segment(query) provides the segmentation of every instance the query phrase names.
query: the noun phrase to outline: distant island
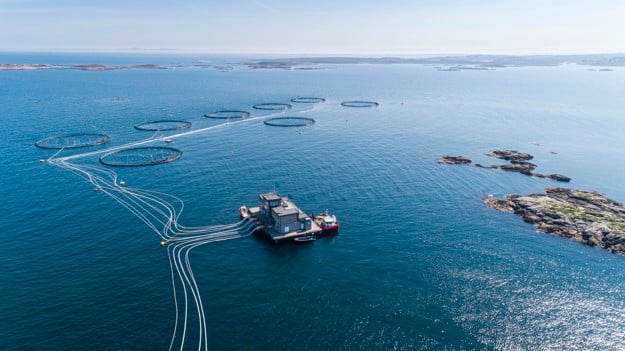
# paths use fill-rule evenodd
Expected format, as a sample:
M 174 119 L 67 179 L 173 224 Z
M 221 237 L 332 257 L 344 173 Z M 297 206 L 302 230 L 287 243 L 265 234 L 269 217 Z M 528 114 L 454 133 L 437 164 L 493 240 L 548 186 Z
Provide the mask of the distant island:
M 0 64 L 0 71 L 15 71 L 38 70 L 72 70 L 95 71 L 120 70 L 129 69 L 167 69 L 167 67 L 159 65 L 153 64 L 129 65 L 111 66 L 99 64 L 87 64 L 65 65 L 34 64 Z
M 442 71 L 456 71 L 470 69 L 484 70 L 497 68 L 535 66 L 556 66 L 564 64 L 572 64 L 607 67 L 625 67 L 625 54 L 617 54 L 560 55 L 535 55 L 531 56 L 491 55 L 473 55 L 418 57 L 318 57 L 283 58 L 242 61 L 242 63 L 253 69 L 291 69 L 304 66 L 314 66 L 324 64 L 420 64 L 437 66 L 436 68 Z

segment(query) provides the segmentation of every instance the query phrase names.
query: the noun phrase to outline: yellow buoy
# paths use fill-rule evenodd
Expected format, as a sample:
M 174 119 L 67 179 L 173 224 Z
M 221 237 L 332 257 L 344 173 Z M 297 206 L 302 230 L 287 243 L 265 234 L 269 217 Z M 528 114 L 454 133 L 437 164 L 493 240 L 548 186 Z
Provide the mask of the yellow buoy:
M 124 186 L 125 185 L 125 181 L 124 180 L 120 180 L 119 183 L 120 186 Z
M 167 241 L 161 241 L 160 244 L 163 248 L 164 247 L 167 245 Z

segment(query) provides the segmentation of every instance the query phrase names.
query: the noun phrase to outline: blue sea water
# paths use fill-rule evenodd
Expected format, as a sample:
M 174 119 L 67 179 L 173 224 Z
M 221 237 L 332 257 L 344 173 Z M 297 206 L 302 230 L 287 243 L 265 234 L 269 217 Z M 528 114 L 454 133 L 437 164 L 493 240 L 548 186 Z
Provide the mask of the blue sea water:
M 541 173 L 560 173 L 573 177 L 570 187 L 602 191 L 615 200 L 624 201 L 625 147 L 625 71 L 599 72 L 576 66 L 443 72 L 421 65 L 330 65 L 315 71 L 253 70 L 240 66 L 226 73 L 207 68 L 183 67 L 167 70 L 121 70 L 97 72 L 62 70 L 0 72 L 1 151 L 0 254 L 0 350 L 168 349 L 175 318 L 169 261 L 158 237 L 128 211 L 67 170 L 37 162 L 54 154 L 32 144 L 43 137 L 73 132 L 98 131 L 112 135 L 111 147 L 151 136 L 132 127 L 139 122 L 172 117 L 192 121 L 194 129 L 222 122 L 202 118 L 203 113 L 226 108 L 249 110 L 258 102 L 287 102 L 295 96 L 320 96 L 328 100 L 311 110 L 292 114 L 315 118 L 315 126 L 295 129 L 269 127 L 256 120 L 175 139 L 173 145 L 185 152 L 179 161 L 154 167 L 114 169 L 131 186 L 174 194 L 186 202 L 180 222 L 188 226 L 236 223 L 240 204 L 254 205 L 258 193 L 279 189 L 309 213 L 329 209 L 341 220 L 341 233 L 306 246 L 272 245 L 256 237 L 207 244 L 192 251 L 191 260 L 207 314 L 209 349 L 385 350 L 562 349 L 607 350 L 625 348 L 625 258 L 539 232 L 513 215 L 488 209 L 480 202 L 485 194 L 533 193 L 562 183 L 476 167 L 439 165 L 433 161 L 442 154 L 462 154 L 482 164 L 494 163 L 484 153 L 496 148 L 513 148 L 533 154 Z M 1 54 L 0 61 L 16 63 L 188 64 L 237 62 L 242 58 L 140 55 Z M 376 100 L 381 106 L 369 109 L 340 107 L 341 100 Z M 95 156 L 79 162 L 97 164 Z M 197 335 L 197 325 L 190 325 L 190 335 Z

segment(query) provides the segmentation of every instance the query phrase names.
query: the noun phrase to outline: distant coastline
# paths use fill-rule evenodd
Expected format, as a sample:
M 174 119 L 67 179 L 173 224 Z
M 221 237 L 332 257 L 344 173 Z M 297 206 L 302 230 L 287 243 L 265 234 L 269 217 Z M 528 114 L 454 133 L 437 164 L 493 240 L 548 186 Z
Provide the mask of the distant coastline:
M 132 69 L 167 69 L 167 67 L 153 64 L 131 65 L 110 66 L 99 64 L 88 64 L 66 65 L 33 64 L 16 64 L 12 63 L 8 64 L 0 64 L 0 71 L 21 71 L 44 70 L 73 70 L 98 71 Z
M 453 56 L 441 56 L 413 58 L 399 57 L 310 57 L 252 60 L 241 62 L 249 67 L 255 69 L 290 69 L 302 66 L 314 66 L 322 64 L 420 64 L 438 66 L 434 68 L 445 71 L 453 71 L 471 69 L 483 70 L 508 67 L 547 66 L 558 66 L 564 64 L 574 64 L 590 66 L 611 67 L 625 67 L 625 54 L 558 55 L 510 56 L 504 55 L 475 55 Z
M 86 64 L 50 64 L 40 63 L 34 64 L 12 63 L 0 63 L 0 71 L 60 70 L 73 70 L 96 71 L 135 69 L 166 69 L 190 67 L 211 68 L 224 72 L 230 71 L 236 66 L 246 66 L 252 69 L 312 70 L 323 69 L 322 65 L 367 64 L 419 64 L 429 66 L 440 71 L 451 72 L 466 70 L 490 70 L 513 67 L 552 67 L 567 64 L 573 64 L 590 67 L 588 71 L 608 72 L 617 67 L 625 67 L 625 54 L 618 54 L 559 55 L 510 56 L 502 55 L 473 55 L 451 56 L 411 57 L 344 57 L 338 56 L 259 59 L 252 59 L 215 66 L 208 64 L 156 64 L 120 65 Z

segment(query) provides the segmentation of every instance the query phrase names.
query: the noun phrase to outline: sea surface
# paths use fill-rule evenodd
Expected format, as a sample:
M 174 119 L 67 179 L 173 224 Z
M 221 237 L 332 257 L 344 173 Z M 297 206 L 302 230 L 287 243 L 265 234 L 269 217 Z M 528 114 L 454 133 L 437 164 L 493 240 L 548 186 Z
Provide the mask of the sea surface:
M 288 114 L 315 118 L 317 124 L 303 128 L 268 127 L 257 119 L 179 138 L 169 145 L 183 150 L 183 157 L 167 165 L 137 168 L 112 168 L 129 186 L 173 194 L 186 202 L 180 223 L 189 226 L 235 223 L 240 204 L 256 205 L 258 193 L 275 190 L 290 195 L 303 210 L 316 213 L 329 209 L 341 220 L 340 234 L 305 245 L 272 245 L 258 236 L 212 243 L 196 248 L 190 257 L 206 313 L 210 350 L 582 350 L 625 349 L 625 257 L 541 233 L 511 214 L 489 209 L 480 202 L 484 196 L 540 192 L 554 185 L 601 191 L 616 200 L 625 201 L 625 69 L 602 73 L 578 66 L 508 68 L 484 71 L 441 72 L 428 65 L 328 65 L 319 70 L 253 70 L 237 64 L 231 72 L 191 66 L 196 63 L 219 64 L 242 61 L 239 57 L 164 55 L 0 54 L 0 63 L 39 63 L 162 64 L 183 66 L 166 70 L 139 69 L 103 71 L 49 70 L 0 72 L 0 199 L 0 350 L 168 350 L 176 318 L 167 250 L 159 245 L 160 238 L 122 206 L 70 171 L 37 161 L 55 153 L 33 146 L 41 138 L 75 132 L 103 132 L 113 137 L 109 147 L 147 138 L 153 134 L 133 129 L 135 123 L 170 118 L 189 120 L 194 130 L 222 122 L 203 118 L 204 113 L 224 109 L 242 109 L 262 117 L 251 105 L 268 102 L 287 102 L 295 96 L 319 96 L 328 100 L 311 108 L 297 105 Z M 482 164 L 500 163 L 483 154 L 501 147 L 532 153 L 540 173 L 560 173 L 574 178 L 570 184 L 470 166 L 438 165 L 434 159 L 445 154 L 464 155 Z M 339 105 L 343 100 L 373 100 L 381 104 L 375 108 L 349 108 Z M 195 321 L 189 327 L 188 349 L 197 348 Z M 97 155 L 75 162 L 97 165 Z M 63 151 L 60 157 L 84 151 Z

